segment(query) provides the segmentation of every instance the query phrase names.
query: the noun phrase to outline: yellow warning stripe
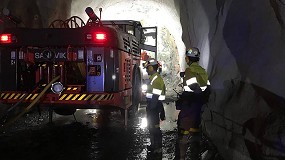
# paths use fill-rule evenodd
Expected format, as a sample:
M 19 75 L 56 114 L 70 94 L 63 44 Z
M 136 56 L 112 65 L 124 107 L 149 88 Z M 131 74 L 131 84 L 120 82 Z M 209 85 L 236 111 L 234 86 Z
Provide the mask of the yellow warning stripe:
M 18 97 L 22 94 L 19 93 L 12 99 L 18 99 Z
M 109 93 L 105 99 L 109 100 L 110 99 L 112 95 L 110 94 Z
M 109 100 L 110 98 L 111 100 L 112 94 L 108 94 L 107 98 L 105 98 Z
M 82 101 L 82 100 L 84 101 L 88 101 L 88 100 L 92 101 L 96 100 L 94 101 L 102 101 L 109 100 L 113 99 L 114 95 L 112 94 L 63 94 L 60 98 L 59 100 L 63 100 L 66 101 L 70 100 L 75 101 L 75 100 Z
M 14 100 L 21 99 L 27 94 L 19 93 L 1 93 L 0 98 L 2 99 L 6 99 L 10 100 L 12 99 Z M 30 95 L 26 97 L 25 100 L 28 100 L 31 96 L 31 100 L 32 100 L 36 98 L 38 94 L 28 94 Z
M 63 94 L 59 100 L 63 100 L 67 95 L 68 94 Z
M 83 94 L 83 96 L 82 94 L 78 100 L 82 100 L 86 95 L 87 94 Z
M 8 99 L 12 99 L 12 98 L 15 94 L 16 93 L 12 93 Z
M 76 94 L 71 100 L 76 100 L 76 98 L 80 96 L 80 94 Z
M 69 100 L 73 95 L 74 94 L 70 94 L 65 100 Z
M 28 100 L 32 95 L 33 94 L 29 94 L 29 96 L 24 99 Z
M 99 97 L 98 100 L 99 101 L 101 101 L 104 97 L 106 95 L 101 95 L 100 99 Z
M 87 100 L 93 95 L 91 94 L 87 96 L 84 100 Z
M 110 94 L 106 94 L 108 95 L 105 95 L 103 100 L 108 100 L 110 96 Z
M 98 95 L 94 95 L 94 96 L 91 100 L 93 101 L 100 95 L 96 94 Z
M 38 95 L 39 94 L 34 94 L 31 98 L 31 100 L 34 100 Z
M 82 101 L 101 101 L 110 100 L 114 98 L 114 94 L 79 94 L 81 93 L 75 94 L 70 94 L 66 93 L 62 95 L 61 95 L 59 99 L 61 102 L 62 100 L 65 101 L 71 100 L 73 101 L 77 100 Z M 15 99 L 13 100 L 21 99 L 27 94 L 25 93 L 1 93 L 0 98 L 3 99 Z M 34 100 L 38 95 L 38 93 L 34 93 L 36 94 L 30 94 L 24 99 L 27 100 Z
M 9 93 L 7 93 L 3 98 L 3 99 L 7 99 L 7 98 L 9 95 Z
M 19 93 L 1 93 L 0 98 L 2 99 L 6 99 L 10 100 L 12 99 L 14 100 L 21 99 L 27 94 Z M 28 100 L 30 97 L 32 101 L 34 99 L 36 98 L 38 94 L 30 94 L 24 99 Z
M 74 91 L 78 89 L 77 87 L 68 87 L 67 89 L 68 91 L 73 90 Z
M 22 99 L 26 94 L 24 94 L 18 99 Z

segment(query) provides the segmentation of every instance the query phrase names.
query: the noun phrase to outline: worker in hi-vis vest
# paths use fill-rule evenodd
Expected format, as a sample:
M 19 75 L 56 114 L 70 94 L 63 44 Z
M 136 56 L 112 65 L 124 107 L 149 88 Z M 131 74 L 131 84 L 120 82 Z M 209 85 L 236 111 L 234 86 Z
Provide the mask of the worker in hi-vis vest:
M 165 100 L 165 94 L 166 90 L 164 82 L 162 78 L 158 72 L 159 65 L 158 61 L 152 58 L 149 58 L 144 65 L 144 67 L 149 76 L 149 83 L 147 86 L 146 94 L 147 104 L 146 110 L 147 114 L 148 127 L 150 135 L 150 140 L 151 144 L 152 145 L 148 146 L 148 151 L 153 153 L 156 154 L 156 153 L 160 154 L 162 151 L 162 134 L 160 128 L 160 121 L 166 120 L 165 119 L 165 113 L 162 101 Z
M 196 160 L 200 160 L 200 144 L 201 134 L 200 130 L 201 116 L 201 110 L 203 105 L 208 99 L 206 92 L 208 92 L 208 88 L 210 84 L 206 70 L 199 65 L 198 62 L 200 58 L 200 53 L 198 48 L 193 47 L 186 50 L 185 60 L 189 67 L 186 68 L 185 72 L 181 73 L 180 75 L 182 79 L 183 83 L 183 92 L 181 96 L 181 103 L 176 104 L 176 109 L 180 110 L 177 123 L 178 127 L 178 137 L 176 145 L 176 152 L 175 159 L 182 160 L 186 159 L 186 152 L 189 144 L 190 148 L 190 159 Z

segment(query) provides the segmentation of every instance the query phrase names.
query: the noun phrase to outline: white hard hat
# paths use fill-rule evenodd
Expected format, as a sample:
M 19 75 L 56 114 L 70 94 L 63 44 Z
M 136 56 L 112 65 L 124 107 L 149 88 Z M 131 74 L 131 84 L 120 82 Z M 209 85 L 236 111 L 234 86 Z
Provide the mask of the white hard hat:
M 158 61 L 153 58 L 151 58 L 147 60 L 144 64 L 144 68 L 148 67 L 149 66 L 158 65 Z
M 189 48 L 186 52 L 186 55 L 190 57 L 197 58 L 201 57 L 200 56 L 200 52 L 199 49 L 195 47 L 193 47 Z

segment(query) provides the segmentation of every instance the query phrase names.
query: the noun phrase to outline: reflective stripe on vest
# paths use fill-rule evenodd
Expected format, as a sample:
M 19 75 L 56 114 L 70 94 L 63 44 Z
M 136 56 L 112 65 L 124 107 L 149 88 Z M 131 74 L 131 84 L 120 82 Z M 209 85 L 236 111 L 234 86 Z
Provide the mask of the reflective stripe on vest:
M 189 92 L 195 92 L 191 89 L 189 88 L 191 87 L 187 87 L 192 84 L 198 83 L 196 77 L 194 77 L 192 78 L 187 80 L 186 83 L 187 86 L 182 87 L 184 88 L 184 91 Z M 202 86 L 204 87 L 200 87 L 202 91 L 205 91 L 207 88 L 207 86 Z M 208 79 L 207 81 L 207 85 L 210 85 L 210 81 Z
M 165 95 L 162 95 L 163 91 L 163 90 L 155 88 L 152 87 L 152 89 L 151 93 L 147 92 L 146 94 L 146 98 L 152 98 L 153 94 L 159 95 L 158 100 L 165 100 Z M 155 75 L 152 80 L 151 79 L 150 85 L 153 85 L 153 83 L 158 77 L 158 75 Z
M 195 83 L 198 83 L 196 77 L 193 77 L 191 78 L 186 81 L 186 85 L 188 86 Z
M 189 92 L 195 92 L 189 88 L 191 87 L 185 86 L 183 87 L 184 91 Z
M 152 98 L 153 94 L 151 93 L 146 93 L 146 98 Z
M 198 83 L 196 77 L 193 77 L 191 78 L 186 81 L 186 85 L 182 88 L 184 88 L 184 91 L 191 92 L 195 92 L 191 89 L 189 88 L 191 87 L 187 87 L 192 84 Z
M 189 92 L 195 92 L 191 89 L 189 88 L 191 87 L 185 86 L 183 87 L 184 91 Z M 203 86 L 205 87 L 200 87 L 202 91 L 205 91 L 207 88 L 207 86 Z
M 151 81 L 150 84 L 151 86 L 153 84 L 154 80 L 158 78 L 157 74 Z
M 146 98 L 150 98 L 151 99 L 153 95 L 152 93 L 146 93 Z M 165 100 L 165 95 L 159 95 L 158 100 Z
M 157 89 L 155 88 L 154 87 L 152 93 L 154 94 L 161 95 L 162 94 L 162 90 Z

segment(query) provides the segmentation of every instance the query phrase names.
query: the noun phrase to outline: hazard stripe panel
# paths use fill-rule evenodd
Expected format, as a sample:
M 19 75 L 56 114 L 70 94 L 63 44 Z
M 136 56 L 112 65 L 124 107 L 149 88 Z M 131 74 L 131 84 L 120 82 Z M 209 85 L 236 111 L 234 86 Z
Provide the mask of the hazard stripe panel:
M 26 94 L 27 93 L 1 93 L 0 96 L 0 101 L 1 99 L 4 100 L 19 100 L 23 98 Z M 27 100 L 34 100 L 38 95 L 38 93 L 34 93 L 36 94 L 30 94 L 24 99 Z
M 59 99 L 61 101 L 102 101 L 113 100 L 114 98 L 114 94 L 62 94 Z
M 114 98 L 114 94 L 79 94 L 65 93 L 61 95 L 60 94 L 59 101 L 102 101 L 113 100 Z M 25 100 L 33 100 L 39 95 L 38 93 L 26 95 L 25 93 L 1 93 L 0 96 L 0 100 L 19 100 L 26 96 Z
M 75 91 L 79 88 L 75 87 L 69 87 L 65 90 L 71 91 Z

